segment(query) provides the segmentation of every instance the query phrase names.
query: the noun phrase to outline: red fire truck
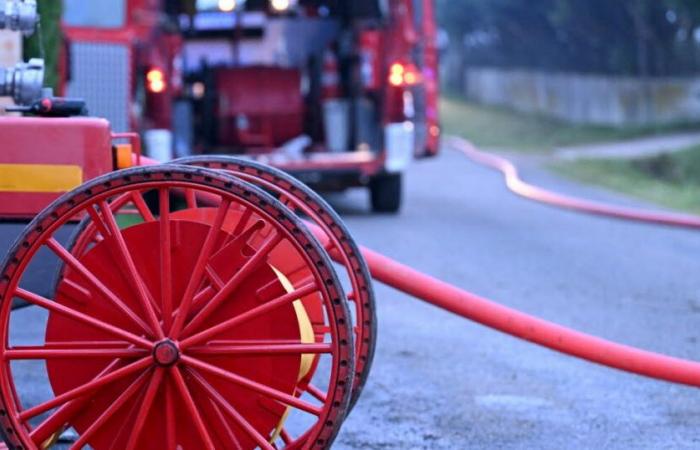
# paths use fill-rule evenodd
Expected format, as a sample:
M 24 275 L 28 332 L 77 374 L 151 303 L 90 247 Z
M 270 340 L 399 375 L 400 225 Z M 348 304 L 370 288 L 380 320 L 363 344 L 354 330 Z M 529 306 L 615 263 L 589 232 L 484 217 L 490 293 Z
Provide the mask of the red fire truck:
M 414 158 L 433 155 L 438 151 L 439 134 L 436 33 L 433 0 L 367 0 L 348 2 L 336 0 L 199 0 L 195 1 L 135 0 L 65 0 L 64 28 L 67 39 L 64 94 L 86 99 L 90 115 L 108 118 L 116 131 L 141 131 L 148 154 L 159 159 L 202 153 L 247 154 L 288 171 L 319 190 L 337 190 L 361 185 L 369 188 L 374 211 L 395 213 L 401 205 L 402 173 Z
M 137 131 L 142 134 L 149 154 L 159 159 L 171 159 L 173 146 L 188 145 L 189 126 L 176 126 L 174 118 L 183 116 L 182 107 L 187 111 L 187 103 L 178 102 L 182 89 L 181 62 L 180 56 L 182 40 L 177 27 L 175 8 L 179 2 L 160 0 L 64 0 L 63 28 L 65 41 L 62 76 L 62 93 L 70 97 L 86 99 L 90 115 L 108 119 L 115 132 Z

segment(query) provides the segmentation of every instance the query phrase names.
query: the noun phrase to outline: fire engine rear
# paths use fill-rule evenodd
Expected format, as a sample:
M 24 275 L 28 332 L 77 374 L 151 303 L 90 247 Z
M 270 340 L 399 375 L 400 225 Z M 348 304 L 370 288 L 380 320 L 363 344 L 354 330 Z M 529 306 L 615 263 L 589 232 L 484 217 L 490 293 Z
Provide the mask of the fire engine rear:
M 195 14 L 180 17 L 185 39 L 183 58 L 195 114 L 195 152 L 246 154 L 290 172 L 305 182 L 320 190 L 340 190 L 355 186 L 369 186 L 373 209 L 379 212 L 396 212 L 401 206 L 402 174 L 413 158 L 437 154 L 439 133 L 437 109 L 437 52 L 435 44 L 436 27 L 432 0 L 365 0 L 352 2 L 321 0 L 263 0 L 231 1 L 199 0 Z

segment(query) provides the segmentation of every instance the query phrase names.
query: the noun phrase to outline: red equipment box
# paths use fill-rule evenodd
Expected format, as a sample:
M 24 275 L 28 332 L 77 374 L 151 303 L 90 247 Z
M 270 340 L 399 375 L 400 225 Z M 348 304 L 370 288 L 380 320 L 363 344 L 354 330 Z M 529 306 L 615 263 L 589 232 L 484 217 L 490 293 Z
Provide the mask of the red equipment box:
M 301 91 L 301 75 L 299 70 L 270 67 L 246 67 L 240 68 L 221 69 L 217 73 L 217 84 L 219 95 L 219 116 L 220 120 L 219 133 L 220 140 L 223 145 L 265 147 L 272 148 L 303 134 L 304 103 Z
M 3 148 L 0 152 L 0 214 L 3 218 L 22 219 L 31 219 L 50 203 L 62 194 L 75 188 L 84 182 L 113 170 L 114 164 L 109 123 L 105 120 L 92 118 L 59 118 L 55 119 L 16 117 L 5 117 L 0 119 L 0 136 L 3 136 Z

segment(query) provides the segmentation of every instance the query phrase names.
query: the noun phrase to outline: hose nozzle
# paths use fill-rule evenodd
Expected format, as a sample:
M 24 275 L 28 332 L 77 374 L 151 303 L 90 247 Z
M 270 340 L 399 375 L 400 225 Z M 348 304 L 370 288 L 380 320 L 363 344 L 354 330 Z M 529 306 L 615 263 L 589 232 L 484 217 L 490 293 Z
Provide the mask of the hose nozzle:
M 12 97 L 14 101 L 17 105 L 24 106 L 30 105 L 42 96 L 42 90 L 44 78 L 44 61 L 41 59 L 32 59 L 26 63 L 19 63 L 11 68 L 0 68 L 0 96 L 5 96 Z
M 26 36 L 32 35 L 36 29 L 39 19 L 36 0 L 0 0 L 0 29 L 8 29 L 21 32 Z

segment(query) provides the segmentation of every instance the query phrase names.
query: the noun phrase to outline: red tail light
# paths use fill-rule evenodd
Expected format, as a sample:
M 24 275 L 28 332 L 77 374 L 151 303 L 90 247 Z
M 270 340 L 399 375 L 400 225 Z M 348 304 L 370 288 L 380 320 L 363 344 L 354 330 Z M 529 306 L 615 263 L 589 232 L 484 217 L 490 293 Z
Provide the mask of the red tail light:
M 164 72 L 161 69 L 155 68 L 148 71 L 146 75 L 147 87 L 148 91 L 152 93 L 158 94 L 164 92 L 167 87 L 167 83 Z
M 415 65 L 411 64 L 405 64 L 397 62 L 391 65 L 389 73 L 389 78 L 388 80 L 390 84 L 395 87 L 410 86 L 417 84 L 420 80 L 420 74 Z

